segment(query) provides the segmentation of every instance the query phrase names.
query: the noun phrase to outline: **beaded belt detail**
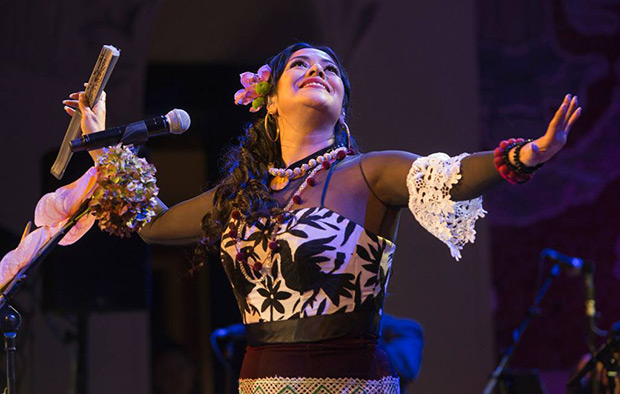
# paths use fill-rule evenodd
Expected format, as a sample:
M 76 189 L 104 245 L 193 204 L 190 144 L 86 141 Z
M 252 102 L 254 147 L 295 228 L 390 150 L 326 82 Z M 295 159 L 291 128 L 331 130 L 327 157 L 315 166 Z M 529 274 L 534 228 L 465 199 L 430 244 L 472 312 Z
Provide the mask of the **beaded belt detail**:
M 239 394 L 253 394 L 257 393 L 272 394 L 280 393 L 293 394 L 317 394 L 315 393 L 327 394 L 400 394 L 399 377 L 388 376 L 378 380 L 369 380 L 353 378 L 305 378 L 301 377 L 291 378 L 277 377 L 253 379 L 239 379 Z

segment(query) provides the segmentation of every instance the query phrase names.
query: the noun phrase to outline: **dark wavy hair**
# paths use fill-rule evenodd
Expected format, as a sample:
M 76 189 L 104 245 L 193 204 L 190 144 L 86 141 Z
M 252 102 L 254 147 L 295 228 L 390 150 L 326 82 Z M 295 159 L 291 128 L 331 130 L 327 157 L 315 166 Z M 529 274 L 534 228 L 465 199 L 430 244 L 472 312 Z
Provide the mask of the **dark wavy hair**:
M 272 163 L 277 167 L 283 167 L 280 144 L 272 142 L 266 135 L 264 115 L 245 126 L 245 133 L 239 137 L 239 145 L 229 149 L 224 158 L 223 177 L 216 186 L 212 210 L 202 218 L 203 239 L 198 247 L 198 252 L 216 251 L 232 210 L 237 209 L 250 221 L 264 216 L 278 214 L 283 210 L 277 201 L 271 196 L 269 186 L 268 164 Z M 278 82 L 292 54 L 300 49 L 315 48 L 328 54 L 337 65 L 344 87 L 343 109 L 346 116 L 351 90 L 347 74 L 340 60 L 331 48 L 301 42 L 291 45 L 267 61 L 272 70 L 270 78 L 271 90 L 270 95 L 274 93 Z M 336 123 L 334 132 L 336 144 L 347 145 L 347 134 Z M 276 130 L 275 117 L 268 118 L 268 130 Z M 354 150 L 356 148 L 352 140 Z

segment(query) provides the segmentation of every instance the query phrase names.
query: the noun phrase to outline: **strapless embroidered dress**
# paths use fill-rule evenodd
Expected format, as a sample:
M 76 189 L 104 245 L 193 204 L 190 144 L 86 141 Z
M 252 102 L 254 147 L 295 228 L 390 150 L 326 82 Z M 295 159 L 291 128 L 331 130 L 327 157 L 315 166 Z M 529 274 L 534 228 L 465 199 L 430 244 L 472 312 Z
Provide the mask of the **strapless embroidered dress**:
M 289 394 L 324 393 L 382 393 L 399 394 L 399 382 L 385 353 L 376 347 L 395 245 L 390 241 L 366 230 L 359 225 L 324 206 L 297 209 L 290 212 L 277 230 L 277 236 L 273 238 L 274 222 L 264 219 L 242 227 L 234 239 L 228 234 L 223 235 L 221 245 L 221 260 L 234 292 L 246 328 L 248 347 L 240 375 L 239 393 L 285 393 Z M 409 208 L 423 227 L 449 246 L 453 257 L 458 259 L 463 245 L 475 239 L 474 221 L 485 215 L 481 198 L 458 202 L 450 201 L 450 188 L 460 180 L 460 161 L 466 154 L 457 157 L 435 154 L 415 160 L 406 180 L 410 194 Z M 259 272 L 251 270 L 255 262 L 265 263 Z M 247 262 L 236 261 L 239 247 Z M 276 238 L 277 248 L 272 253 L 268 243 Z
M 257 371 L 252 371 L 245 379 L 243 369 L 239 387 L 241 393 L 270 392 L 276 387 L 291 387 L 290 393 L 319 392 L 320 385 L 327 385 L 325 393 L 340 392 L 391 393 L 398 393 L 398 379 L 393 373 L 385 356 L 374 347 L 380 328 L 380 320 L 395 246 L 391 241 L 366 231 L 363 227 L 324 207 L 314 207 L 294 210 L 286 216 L 277 233 L 277 250 L 272 254 L 268 246 L 272 229 L 268 220 L 262 220 L 244 229 L 239 236 L 240 248 L 248 258 L 248 263 L 274 258 L 270 269 L 257 273 L 244 263 L 235 260 L 235 241 L 226 234 L 222 240 L 222 261 L 233 288 L 246 328 L 251 355 L 258 348 L 270 353 L 270 345 L 277 345 L 280 353 L 286 353 L 287 343 L 291 352 L 296 353 L 300 344 L 311 352 L 313 346 L 318 346 L 322 352 L 344 350 L 349 354 L 372 358 L 375 364 L 367 367 L 374 370 L 369 376 L 353 377 L 354 363 L 346 367 L 344 376 L 333 375 L 334 369 L 329 368 L 322 372 L 295 357 L 283 356 L 289 370 L 297 370 L 297 376 L 263 376 Z M 312 364 L 320 364 L 320 357 L 308 361 Z M 308 370 L 315 369 L 315 376 L 308 376 Z M 298 366 L 289 364 L 296 358 Z M 271 358 L 269 369 L 275 368 Z M 274 370 L 281 373 L 282 365 Z M 242 270 L 253 280 L 248 280 Z M 311 391 L 308 384 L 316 389 Z

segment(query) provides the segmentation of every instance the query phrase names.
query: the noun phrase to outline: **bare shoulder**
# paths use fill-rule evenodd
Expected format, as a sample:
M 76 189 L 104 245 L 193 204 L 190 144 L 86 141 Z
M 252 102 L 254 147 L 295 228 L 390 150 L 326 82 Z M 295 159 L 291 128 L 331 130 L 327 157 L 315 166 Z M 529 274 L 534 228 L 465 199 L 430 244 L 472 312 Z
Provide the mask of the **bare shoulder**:
M 377 151 L 367 152 L 362 154 L 362 160 L 364 164 L 369 163 L 374 163 L 375 165 L 382 166 L 405 164 L 411 166 L 412 162 L 421 156 L 410 152 L 398 150 L 386 150 L 384 151 Z
M 384 151 L 377 151 L 365 153 L 361 155 L 360 162 L 361 168 L 370 188 L 386 205 L 395 206 L 406 206 L 408 199 L 408 191 L 406 183 L 406 179 L 413 162 L 420 156 L 410 152 L 395 150 L 388 150 Z
M 375 151 L 362 154 L 360 159 L 362 168 L 368 180 L 378 178 L 377 180 L 381 179 L 393 172 L 403 172 L 408 173 L 413 162 L 421 156 L 409 152 L 396 150 L 388 150 L 384 151 Z

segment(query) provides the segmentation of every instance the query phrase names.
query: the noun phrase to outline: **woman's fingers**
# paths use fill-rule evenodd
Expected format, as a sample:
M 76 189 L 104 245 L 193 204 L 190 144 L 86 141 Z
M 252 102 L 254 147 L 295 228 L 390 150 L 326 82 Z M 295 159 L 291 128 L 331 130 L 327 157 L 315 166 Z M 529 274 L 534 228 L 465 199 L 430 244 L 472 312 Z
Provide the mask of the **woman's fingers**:
M 578 106 L 578 100 L 577 96 L 574 96 L 570 102 L 567 112 L 564 119 L 563 125 L 563 129 L 567 129 L 566 128 L 571 117 L 574 113 Z
M 106 105 L 105 107 L 106 94 L 103 90 L 97 102 L 93 103 L 92 109 L 87 100 L 85 91 L 79 91 L 69 94 L 69 99 L 63 100 L 64 110 L 67 114 L 73 117 L 78 109 L 78 107 L 83 116 L 82 121 L 82 129 L 86 133 L 101 129 L 105 124 Z M 84 83 L 84 87 L 88 87 L 88 83 Z
M 577 121 L 581 114 L 582 110 L 582 108 L 580 107 L 576 109 L 569 119 L 565 128 L 565 132 L 568 134 L 573 124 Z
M 547 131 L 543 136 L 524 146 L 520 153 L 521 160 L 529 166 L 536 165 L 547 161 L 557 153 L 566 144 L 568 132 L 572 126 L 580 117 L 582 109 L 579 105 L 578 98 L 567 94 L 560 105 L 549 124 Z
M 62 100 L 62 104 L 69 107 L 73 108 L 77 108 L 78 106 L 79 93 L 85 93 L 82 91 L 79 92 L 76 92 L 69 94 L 69 99 Z
M 559 127 L 563 126 L 568 107 L 569 105 L 570 95 L 566 95 L 561 105 L 556 112 L 554 116 L 549 125 L 549 129 L 555 131 Z
M 87 99 L 85 93 L 80 93 L 79 96 L 78 103 L 79 107 L 82 112 L 83 113 L 90 112 L 92 111 L 87 101 Z
M 75 115 L 76 111 L 75 109 L 68 106 L 64 106 L 64 109 L 66 113 L 72 117 Z
M 92 108 L 90 107 L 85 93 L 80 93 L 79 95 L 78 102 L 79 108 L 82 114 L 82 129 L 83 133 L 87 134 L 105 129 L 105 116 L 106 112 L 105 105 L 105 101 L 99 99 Z M 106 98 L 103 94 L 101 97 Z
M 98 100 L 91 106 L 87 101 L 85 91 L 73 93 L 68 96 L 73 100 L 63 100 L 63 103 L 67 103 L 76 104 L 82 104 L 86 107 L 90 107 L 94 109 L 97 106 L 101 103 L 105 103 L 106 99 L 106 92 L 102 91 Z
M 63 100 L 62 103 L 66 106 L 72 107 L 73 108 L 77 108 L 78 106 L 78 100 Z
M 98 113 L 98 114 L 102 112 L 105 113 L 106 99 L 106 95 L 105 91 L 102 91 L 100 96 L 98 100 L 96 101 L 92 107 L 94 112 Z

